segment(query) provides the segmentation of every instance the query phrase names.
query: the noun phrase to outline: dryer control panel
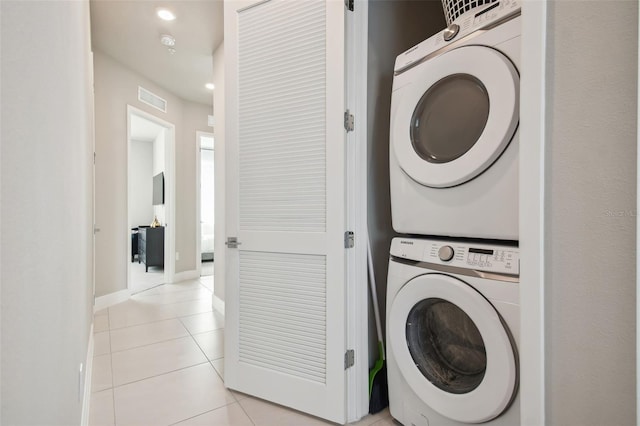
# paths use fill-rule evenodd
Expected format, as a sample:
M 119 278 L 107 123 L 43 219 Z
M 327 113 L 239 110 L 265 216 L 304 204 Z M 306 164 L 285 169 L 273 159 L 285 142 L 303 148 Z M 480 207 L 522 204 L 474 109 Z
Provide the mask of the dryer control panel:
M 519 275 L 519 248 L 515 246 L 487 244 L 464 241 L 406 238 L 393 238 L 390 254 L 396 257 L 414 261 L 440 265 L 449 265 L 453 267 L 495 273 L 515 275 Z
M 474 8 L 456 19 L 450 26 L 399 55 L 396 59 L 394 70 L 396 75 L 414 66 L 427 57 L 446 47 L 455 48 L 459 41 L 476 32 L 480 33 L 516 16 L 521 12 L 521 0 L 500 0 L 491 4 Z

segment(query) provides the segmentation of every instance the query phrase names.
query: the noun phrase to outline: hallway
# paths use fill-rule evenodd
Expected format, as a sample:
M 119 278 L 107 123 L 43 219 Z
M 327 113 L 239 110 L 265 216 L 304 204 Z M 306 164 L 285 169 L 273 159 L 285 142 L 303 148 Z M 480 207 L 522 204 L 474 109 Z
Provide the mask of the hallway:
M 322 420 L 245 395 L 225 389 L 222 379 L 224 366 L 224 316 L 211 309 L 213 277 L 209 276 L 174 284 L 167 284 L 136 294 L 129 300 L 96 313 L 94 321 L 94 350 L 90 418 L 89 425 L 214 425 L 218 426 L 287 425 L 305 426 L 330 424 Z M 374 416 L 368 416 L 356 424 L 362 426 L 389 426 L 393 425 L 388 409 Z

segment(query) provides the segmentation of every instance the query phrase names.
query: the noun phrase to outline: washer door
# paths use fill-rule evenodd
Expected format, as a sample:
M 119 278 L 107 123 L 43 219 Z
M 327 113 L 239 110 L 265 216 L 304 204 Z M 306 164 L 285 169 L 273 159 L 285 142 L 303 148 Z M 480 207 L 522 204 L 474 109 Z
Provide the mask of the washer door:
M 497 50 L 484 46 L 465 46 L 445 53 L 408 71 L 412 73 L 412 83 L 402 87 L 393 95 L 398 106 L 391 125 L 392 143 L 401 168 L 414 180 L 423 185 L 438 188 L 452 187 L 469 181 L 487 169 L 501 154 L 514 136 L 519 118 L 519 77 L 516 69 L 509 59 Z
M 480 293 L 459 279 L 444 274 L 426 274 L 412 279 L 398 292 L 390 307 L 387 339 L 403 378 L 422 401 L 434 410 L 446 417 L 460 422 L 471 423 L 486 422 L 500 415 L 509 405 L 517 390 L 517 357 L 508 332 L 496 310 Z

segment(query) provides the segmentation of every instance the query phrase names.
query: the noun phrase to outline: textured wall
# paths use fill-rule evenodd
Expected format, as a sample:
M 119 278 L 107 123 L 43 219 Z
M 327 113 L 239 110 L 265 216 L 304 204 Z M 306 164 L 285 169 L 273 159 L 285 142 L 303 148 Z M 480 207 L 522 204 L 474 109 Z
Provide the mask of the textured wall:
M 1 21 L 1 141 L 1 262 L 2 302 L 1 325 L 2 415 L 0 423 L 6 425 L 78 425 L 81 419 L 82 400 L 79 396 L 79 367 L 86 361 L 92 315 L 92 138 L 90 125 L 92 113 L 89 28 L 89 1 L 67 2 L 0 1 Z
M 548 16 L 547 108 L 546 239 L 546 315 L 547 425 L 635 425 L 636 377 L 635 326 L 636 268 L 636 128 L 638 45 L 638 2 L 632 1 L 582 2 L 558 1 L 549 3 Z
M 101 230 L 96 241 L 96 294 L 100 296 L 126 289 L 127 261 L 127 185 L 126 181 L 127 161 L 127 108 L 128 104 L 175 125 L 176 143 L 176 251 L 180 252 L 180 258 L 176 263 L 176 272 L 194 270 L 196 265 L 195 218 L 196 185 L 195 181 L 196 131 L 211 131 L 207 124 L 210 107 L 186 101 L 170 93 L 143 77 L 129 70 L 106 55 L 94 52 L 95 71 L 96 166 L 96 221 Z M 138 101 L 137 96 L 138 84 L 166 99 L 169 106 L 166 114 Z

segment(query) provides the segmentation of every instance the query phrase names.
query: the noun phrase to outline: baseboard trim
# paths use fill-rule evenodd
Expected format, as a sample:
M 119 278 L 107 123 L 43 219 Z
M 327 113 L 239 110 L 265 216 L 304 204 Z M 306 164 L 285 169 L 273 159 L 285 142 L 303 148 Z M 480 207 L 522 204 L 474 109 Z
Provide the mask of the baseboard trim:
M 212 297 L 212 305 L 213 309 L 217 311 L 223 315 L 225 315 L 225 302 L 214 294 Z
M 131 297 L 131 292 L 127 289 L 112 293 L 102 296 L 96 298 L 95 300 L 94 313 L 103 309 L 125 301 Z
M 81 426 L 89 426 L 90 397 L 91 395 L 91 387 L 92 369 L 94 349 L 94 326 L 92 322 L 90 329 L 90 333 L 87 351 L 87 357 L 85 363 L 83 397 L 82 403 Z
M 173 281 L 173 283 L 175 283 L 187 280 L 197 279 L 201 276 L 197 269 L 195 270 L 191 270 L 179 272 L 174 274 Z

